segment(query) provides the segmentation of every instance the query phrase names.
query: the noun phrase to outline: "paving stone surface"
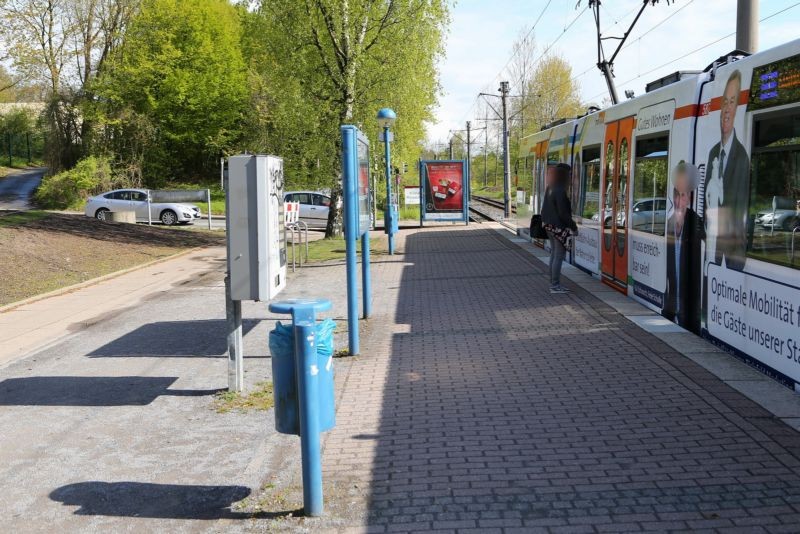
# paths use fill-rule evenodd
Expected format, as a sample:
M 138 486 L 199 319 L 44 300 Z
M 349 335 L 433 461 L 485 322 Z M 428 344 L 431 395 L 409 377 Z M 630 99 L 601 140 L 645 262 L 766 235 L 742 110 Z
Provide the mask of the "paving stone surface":
M 641 531 L 800 532 L 800 434 L 575 284 L 570 295 L 550 295 L 543 264 L 484 224 L 404 233 L 398 245 L 403 254 L 373 262 L 374 316 L 362 341 L 362 355 L 343 363 L 336 372 L 340 398 L 336 427 L 326 438 L 324 460 L 328 518 L 300 524 L 301 529 L 382 532 L 608 532 Z

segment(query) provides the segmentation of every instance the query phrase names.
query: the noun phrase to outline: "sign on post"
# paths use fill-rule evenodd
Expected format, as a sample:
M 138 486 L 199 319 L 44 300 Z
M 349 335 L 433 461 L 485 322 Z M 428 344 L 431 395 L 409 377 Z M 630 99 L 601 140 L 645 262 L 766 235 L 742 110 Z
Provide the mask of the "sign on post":
M 420 205 L 420 190 L 419 186 L 406 186 L 404 189 L 404 200 L 406 206 L 415 205 Z
M 464 160 L 434 160 L 434 161 L 420 161 L 420 198 L 423 203 L 421 207 L 421 221 L 432 221 L 443 222 L 447 221 L 468 223 L 468 199 L 469 177 L 468 166 Z
M 359 353 L 358 299 L 357 274 L 357 240 L 361 238 L 362 262 L 362 301 L 364 318 L 369 317 L 371 310 L 370 253 L 369 232 L 371 224 L 370 203 L 370 194 L 369 141 L 357 127 L 344 124 L 341 128 L 343 155 L 342 160 L 344 221 L 345 230 L 347 283 L 349 354 L 354 355 Z

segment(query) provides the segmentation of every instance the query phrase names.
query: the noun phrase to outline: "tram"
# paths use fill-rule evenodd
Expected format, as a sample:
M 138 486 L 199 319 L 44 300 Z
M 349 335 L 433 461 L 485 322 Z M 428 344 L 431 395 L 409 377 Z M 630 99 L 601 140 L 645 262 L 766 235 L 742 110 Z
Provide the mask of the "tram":
M 519 167 L 531 170 L 519 183 L 530 195 L 528 202 L 534 213 L 541 211 L 546 165 L 561 162 L 572 165 L 570 196 L 579 230 L 569 259 L 573 264 L 681 326 L 703 336 L 786 385 L 800 391 L 800 39 L 753 55 L 730 54 L 701 71 L 679 72 L 649 84 L 645 94 L 601 111 L 596 109 L 579 118 L 563 120 L 520 140 Z

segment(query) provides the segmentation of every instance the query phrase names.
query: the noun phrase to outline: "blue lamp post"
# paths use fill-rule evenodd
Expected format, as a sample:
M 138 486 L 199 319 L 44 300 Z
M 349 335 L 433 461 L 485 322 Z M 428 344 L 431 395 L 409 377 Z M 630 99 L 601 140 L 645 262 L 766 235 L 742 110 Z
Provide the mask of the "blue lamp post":
M 377 118 L 378 123 L 382 130 L 382 139 L 385 143 L 386 187 L 387 198 L 386 203 L 386 208 L 384 212 L 384 229 L 388 236 L 388 246 L 390 255 L 394 255 L 394 236 L 397 231 L 398 227 L 396 208 L 396 204 L 392 202 L 391 174 L 390 157 L 390 148 L 391 136 L 390 129 L 397 117 L 395 112 L 389 108 L 383 108 L 378 111 Z

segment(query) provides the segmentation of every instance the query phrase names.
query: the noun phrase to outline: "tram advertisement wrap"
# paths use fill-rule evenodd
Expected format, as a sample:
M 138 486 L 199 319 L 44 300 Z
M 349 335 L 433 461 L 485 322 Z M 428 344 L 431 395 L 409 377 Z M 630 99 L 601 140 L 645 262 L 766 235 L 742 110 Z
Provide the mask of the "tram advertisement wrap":
M 663 306 L 666 275 L 666 264 L 665 259 L 663 237 L 631 232 L 631 264 L 634 294 L 640 298 L 656 307 L 660 310 Z
M 757 359 L 766 365 L 800 383 L 800 288 L 777 283 L 756 276 L 734 271 L 712 264 L 708 270 L 708 307 L 707 329 L 709 334 L 730 346 Z
M 426 214 L 442 213 L 459 214 L 464 211 L 463 182 L 464 170 L 462 162 L 425 162 L 427 183 L 426 192 Z
M 579 232 L 574 238 L 574 258 L 577 265 L 593 273 L 598 273 L 600 261 L 599 252 L 599 232 L 597 228 L 583 225 L 579 228 Z

